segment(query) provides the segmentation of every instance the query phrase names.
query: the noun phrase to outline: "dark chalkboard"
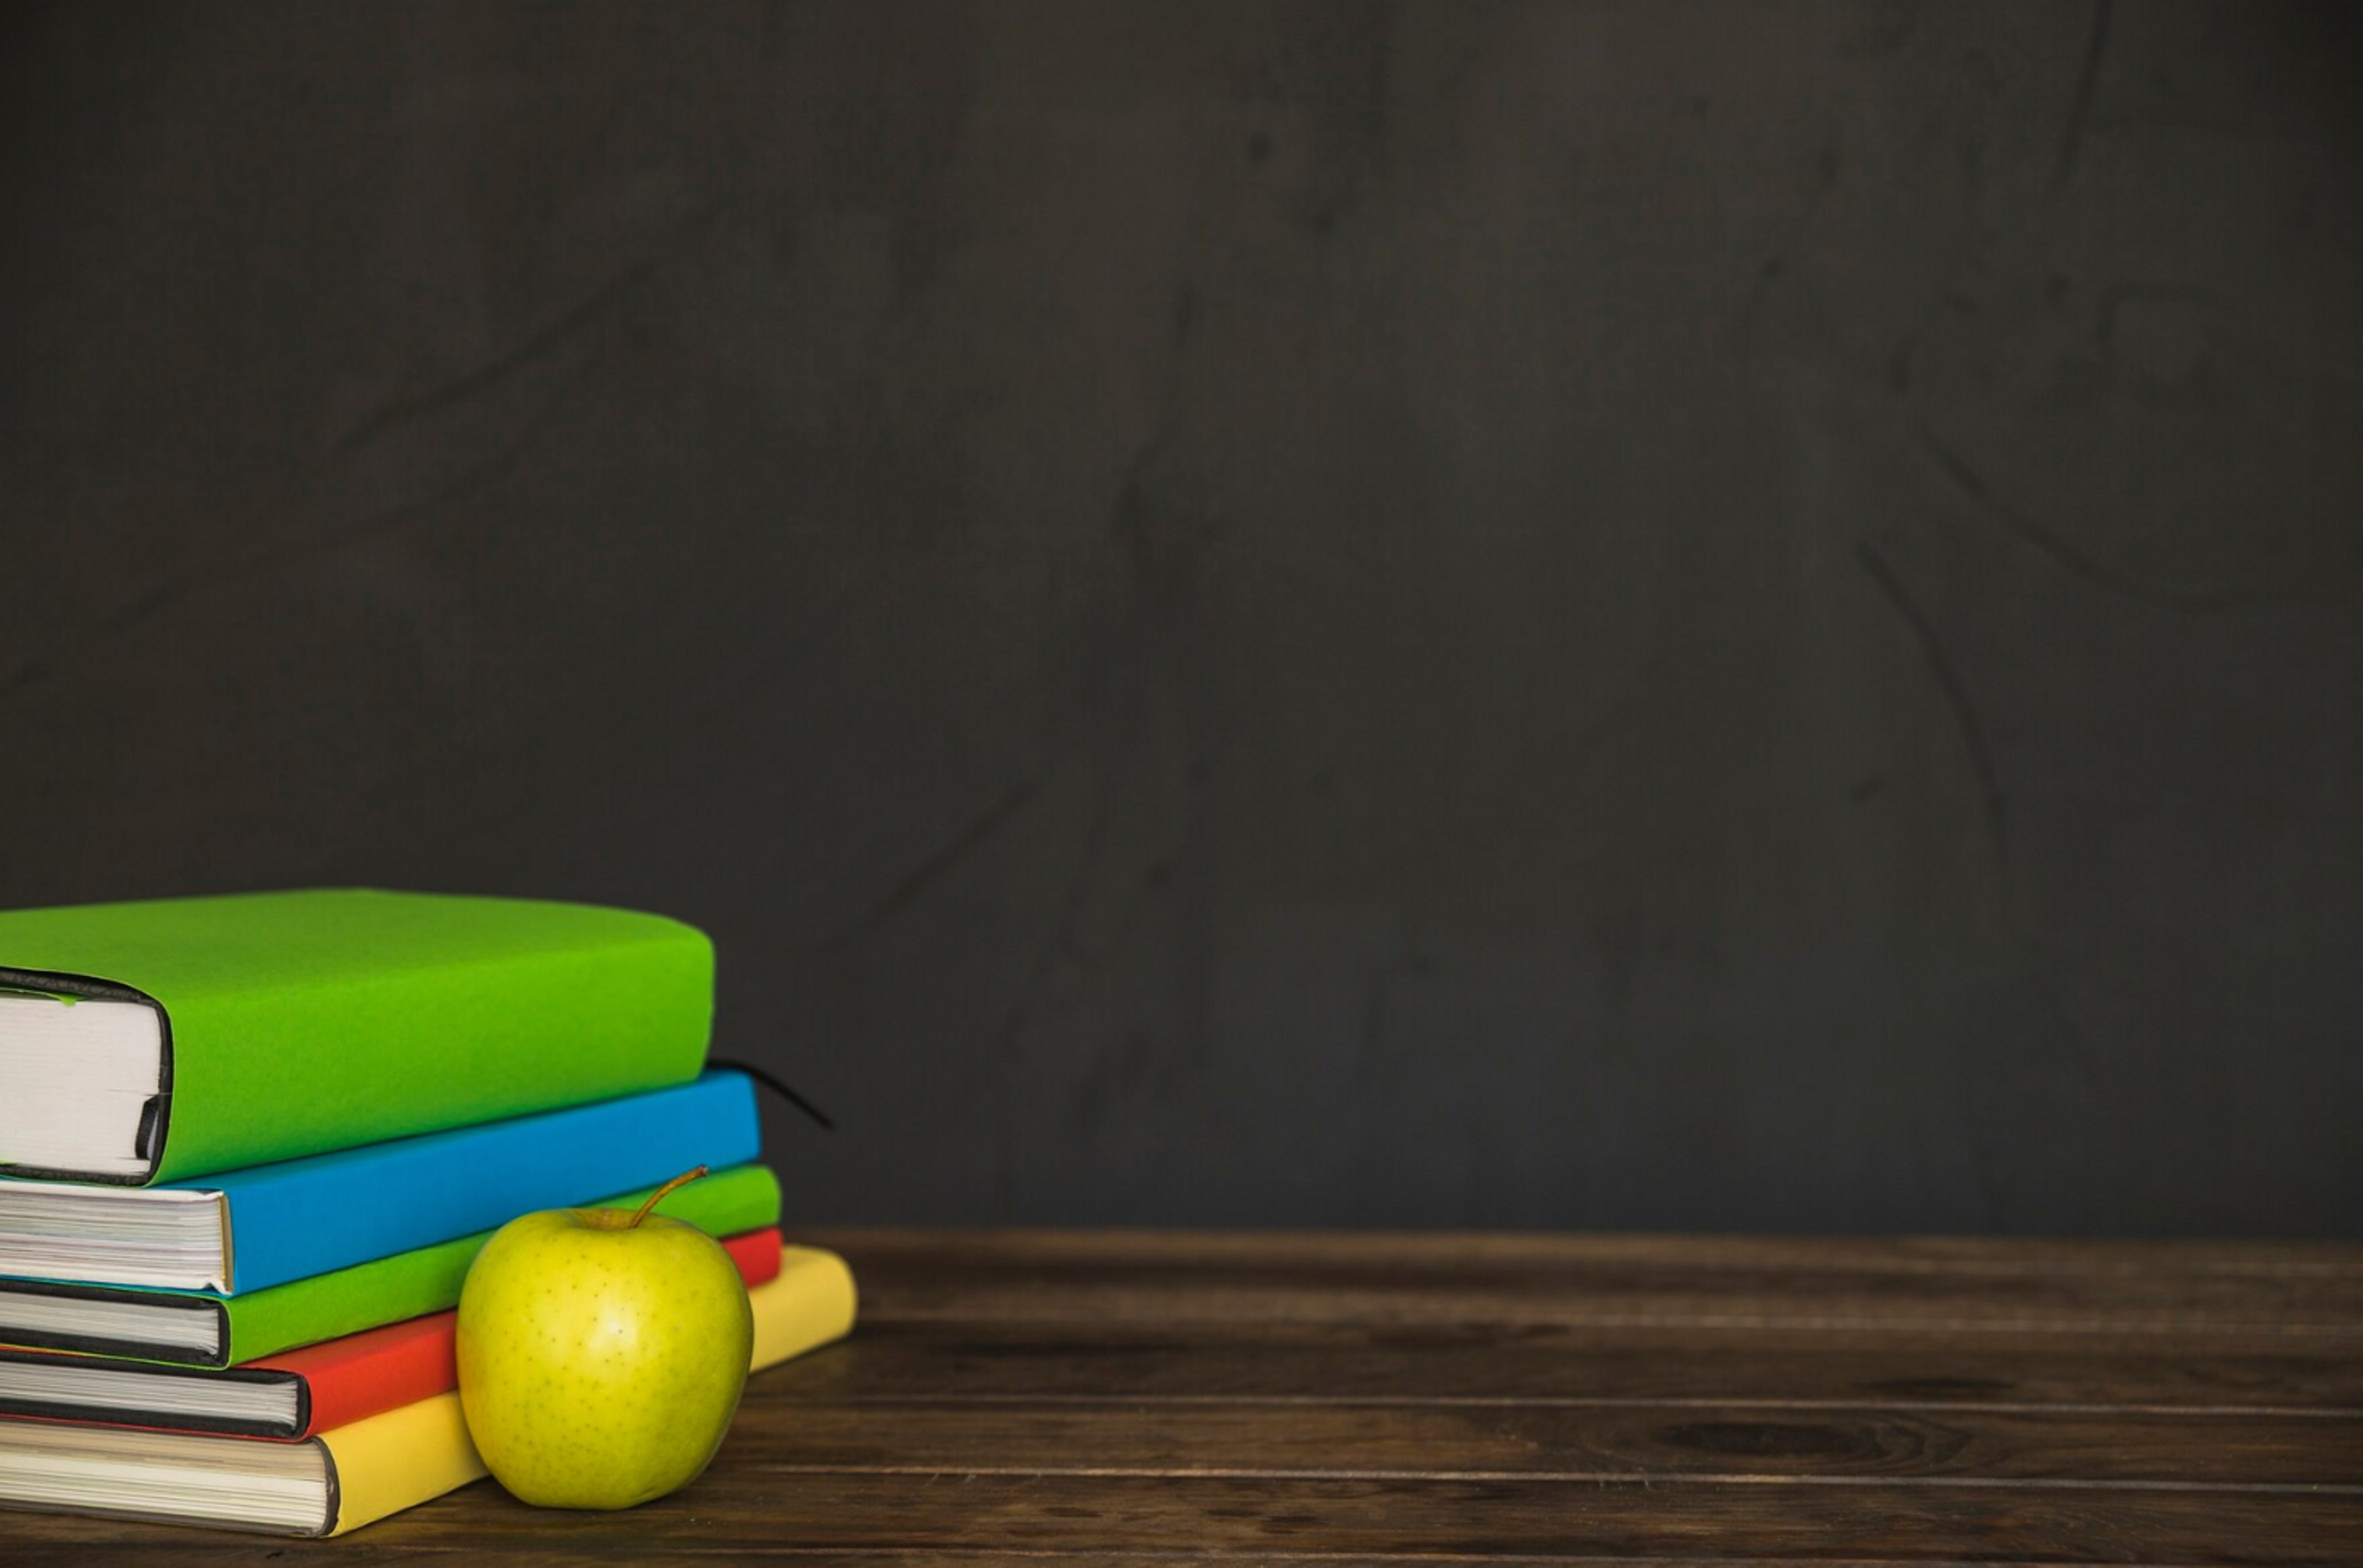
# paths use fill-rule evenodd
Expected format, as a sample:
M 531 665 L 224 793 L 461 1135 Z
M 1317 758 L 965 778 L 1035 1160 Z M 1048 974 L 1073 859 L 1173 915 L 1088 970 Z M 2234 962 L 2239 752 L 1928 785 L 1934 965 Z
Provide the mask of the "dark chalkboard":
M 2346 1234 L 2363 1232 L 2357 639 L 2363 464 L 2363 221 L 2344 11 L 2261 5 L 1682 4 L 198 7 L 19 12 L 8 22 L 0 615 L 0 903 L 348 882 L 609 900 L 689 917 L 721 943 L 721 1051 L 771 1065 L 844 1124 L 772 1126 L 796 1218 Z

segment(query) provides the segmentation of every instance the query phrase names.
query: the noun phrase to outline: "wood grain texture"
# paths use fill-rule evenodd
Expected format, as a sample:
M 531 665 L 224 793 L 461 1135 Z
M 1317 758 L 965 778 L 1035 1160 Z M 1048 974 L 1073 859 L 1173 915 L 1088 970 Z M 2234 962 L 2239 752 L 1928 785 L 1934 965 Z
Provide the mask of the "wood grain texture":
M 483 1483 L 332 1545 L 30 1515 L 0 1518 L 0 1562 L 133 1564 L 281 1562 L 331 1551 L 362 1562 L 1350 1562 L 2352 1564 L 2363 1538 L 2363 1251 L 2356 1248 L 1646 1238 L 855 1231 L 815 1235 L 851 1257 L 865 1295 L 855 1340 L 755 1380 L 722 1457 L 693 1488 L 625 1516 L 537 1512 Z

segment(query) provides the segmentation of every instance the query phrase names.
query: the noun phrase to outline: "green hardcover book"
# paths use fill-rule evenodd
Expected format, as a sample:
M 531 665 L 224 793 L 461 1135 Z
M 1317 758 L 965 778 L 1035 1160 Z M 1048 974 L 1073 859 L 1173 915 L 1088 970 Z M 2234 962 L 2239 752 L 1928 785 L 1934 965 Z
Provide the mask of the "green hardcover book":
M 0 1278 L 0 1344 L 224 1369 L 339 1336 L 456 1306 L 470 1264 L 493 1231 L 488 1231 L 247 1294 L 229 1296 L 203 1292 L 126 1289 Z M 782 1198 L 776 1178 L 768 1168 L 749 1162 L 689 1184 L 666 1197 L 657 1211 L 693 1224 L 719 1238 L 777 1224 Z M 656 1189 L 652 1187 L 581 1207 L 636 1208 Z
M 555 903 L 343 888 L 0 912 L 0 1174 L 139 1184 L 184 1178 L 688 1082 L 701 1067 L 711 1029 L 714 969 L 711 943 L 690 926 L 647 913 Z

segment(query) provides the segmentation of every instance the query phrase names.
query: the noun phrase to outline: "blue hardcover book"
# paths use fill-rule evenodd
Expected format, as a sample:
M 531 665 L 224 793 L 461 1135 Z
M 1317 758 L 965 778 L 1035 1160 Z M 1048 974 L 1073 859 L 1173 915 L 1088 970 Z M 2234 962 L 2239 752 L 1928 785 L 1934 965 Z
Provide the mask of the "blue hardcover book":
M 208 1291 L 227 1296 L 254 1291 L 490 1229 L 522 1213 L 582 1203 L 586 1195 L 617 1193 L 658 1184 L 700 1164 L 718 1170 L 755 1159 L 760 1142 L 752 1081 L 742 1073 L 716 1069 L 683 1085 L 559 1110 L 378 1143 L 146 1188 L 0 1179 L 0 1275 L 93 1284 Z

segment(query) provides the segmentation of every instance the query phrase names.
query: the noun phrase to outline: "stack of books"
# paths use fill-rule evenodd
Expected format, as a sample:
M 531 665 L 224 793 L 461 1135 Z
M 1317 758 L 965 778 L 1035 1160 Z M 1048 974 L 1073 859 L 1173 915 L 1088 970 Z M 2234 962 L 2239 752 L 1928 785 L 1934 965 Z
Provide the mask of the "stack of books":
M 756 1367 L 782 1362 L 848 1333 L 855 1312 L 851 1274 L 833 1253 L 782 1243 L 779 1185 L 760 1156 L 753 1084 L 743 1073 L 705 1067 L 713 1003 L 713 949 L 698 931 L 660 917 L 583 906 L 337 889 L 0 913 L 0 1506 L 152 1518 L 305 1535 L 345 1532 L 484 1475 L 456 1394 L 454 1308 L 471 1259 L 494 1229 L 520 1214 L 562 1207 L 628 1207 L 695 1165 L 714 1173 L 667 1195 L 660 1210 L 720 1237 L 750 1286 Z

